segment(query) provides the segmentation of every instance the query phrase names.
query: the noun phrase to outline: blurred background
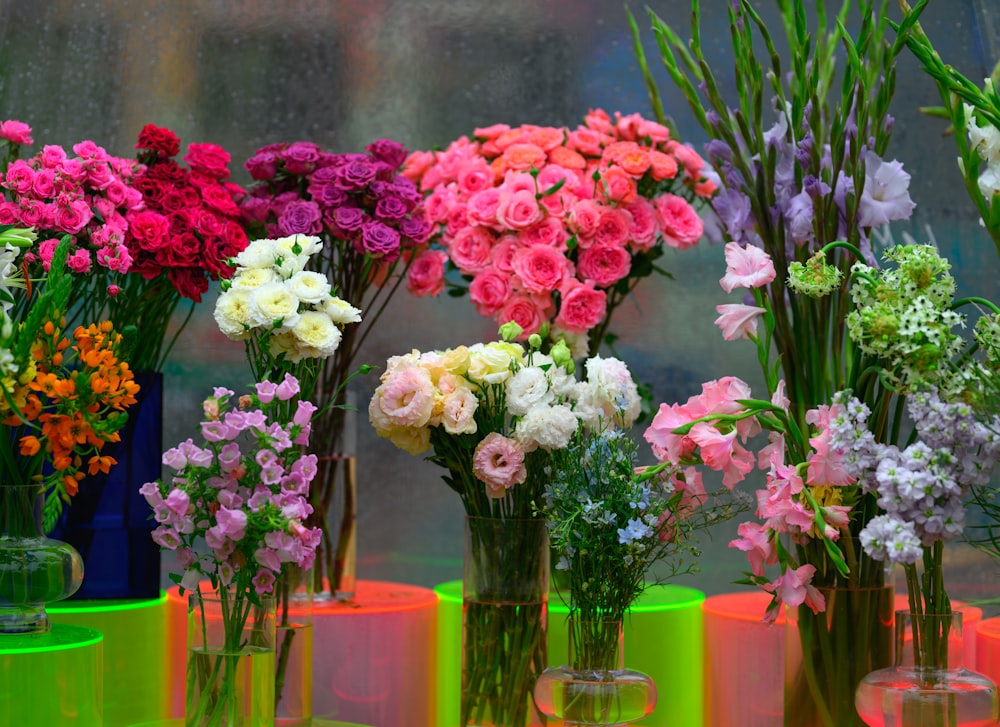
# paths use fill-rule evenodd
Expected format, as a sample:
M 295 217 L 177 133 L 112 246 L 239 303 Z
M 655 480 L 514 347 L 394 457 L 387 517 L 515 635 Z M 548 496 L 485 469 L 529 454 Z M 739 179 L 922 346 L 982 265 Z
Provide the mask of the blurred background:
M 118 156 L 133 156 L 136 136 L 147 122 L 173 129 L 183 141 L 219 143 L 232 154 L 235 182 L 250 183 L 242 162 L 263 144 L 308 139 L 336 152 L 361 151 L 373 138 L 392 137 L 413 150 L 440 147 L 478 127 L 496 123 L 576 126 L 590 108 L 652 115 L 621 0 L 25 0 L 0 0 L 0 115 L 30 123 L 37 144 L 69 145 L 90 138 Z M 663 262 L 675 279 L 649 278 L 615 316 L 618 350 L 640 380 L 651 384 L 656 402 L 683 401 L 700 390 L 701 382 L 727 375 L 739 375 L 759 391 L 763 386 L 750 342 L 726 343 L 713 323 L 722 294 L 717 282 L 724 271 L 723 248 L 704 242 L 693 250 L 669 251 Z M 376 438 L 364 411 L 378 376 L 374 373 L 356 386 L 359 469 L 359 578 L 430 585 L 461 576 L 462 508 L 458 497 L 441 482 L 439 469 Z M 910 193 L 918 205 L 910 226 L 892 230 L 898 241 L 906 231 L 920 241 L 934 239 L 953 263 L 961 294 L 998 298 L 1000 260 L 963 189 L 953 140 L 943 136 L 943 123 L 919 113 L 920 107 L 939 103 L 933 84 L 905 51 L 898 65 L 894 137 L 887 156 L 902 161 L 912 177 Z M 251 383 L 242 346 L 221 336 L 214 323 L 209 295 L 176 346 L 166 371 L 165 448 L 192 435 L 200 419 L 200 401 L 218 384 L 241 390 Z M 390 355 L 492 340 L 496 328 L 462 299 L 415 300 L 401 292 L 358 359 L 381 366 Z M 1000 53 L 1000 10 L 994 0 L 950 0 L 927 9 L 923 25 L 945 59 L 974 81 L 987 77 Z M 745 567 L 743 555 L 726 547 L 738 523 L 720 524 L 702 544 L 701 572 L 678 580 L 711 594 L 731 590 Z M 997 594 L 995 565 L 966 546 L 954 546 L 949 553 L 956 566 L 951 584 L 955 598 Z M 685 140 L 700 148 L 705 139 L 661 67 L 643 5 L 632 3 L 666 106 Z M 703 44 L 722 79 L 730 66 L 725 0 L 703 0 Z M 690 10 L 689 0 L 649 4 L 685 37 Z M 760 12 L 779 28 L 772 1 L 760 0 Z M 730 81 L 722 94 L 735 94 Z

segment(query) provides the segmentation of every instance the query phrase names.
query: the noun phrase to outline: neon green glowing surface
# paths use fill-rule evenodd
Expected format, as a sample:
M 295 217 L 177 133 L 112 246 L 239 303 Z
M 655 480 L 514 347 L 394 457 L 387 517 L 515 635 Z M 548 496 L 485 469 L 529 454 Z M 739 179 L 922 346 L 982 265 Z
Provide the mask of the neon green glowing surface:
M 701 727 L 703 720 L 703 616 L 701 607 L 705 597 L 702 592 L 692 588 L 674 585 L 655 585 L 649 587 L 634 605 L 624 624 L 625 667 L 649 674 L 666 696 L 650 717 L 634 724 L 654 727 Z M 438 727 L 455 727 L 459 722 L 461 663 L 462 583 L 457 580 L 440 584 L 434 588 L 439 598 L 438 615 Z M 550 666 L 565 663 L 568 653 L 566 619 L 569 611 L 556 594 L 550 594 L 548 613 L 548 649 Z
M 79 626 L 54 624 L 49 632 L 41 634 L 0 635 L 0 725 L 43 725 L 50 727 L 102 726 L 102 671 L 103 635 L 97 630 Z

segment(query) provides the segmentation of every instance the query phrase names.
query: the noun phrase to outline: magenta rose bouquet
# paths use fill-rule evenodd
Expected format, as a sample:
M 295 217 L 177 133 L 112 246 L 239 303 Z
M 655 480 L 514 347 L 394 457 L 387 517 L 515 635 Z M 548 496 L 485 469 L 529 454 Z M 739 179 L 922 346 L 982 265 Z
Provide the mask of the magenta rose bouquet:
M 369 143 L 365 153 L 333 154 L 310 142 L 278 143 L 260 148 L 244 164 L 255 181 L 240 204 L 244 222 L 253 236 L 271 239 L 289 238 L 298 235 L 321 238 L 323 251 L 312 261 L 312 269 L 327 278 L 335 295 L 366 313 L 363 322 L 345 329 L 336 351 L 322 362 L 315 396 L 322 398 L 336 397 L 338 406 L 329 410 L 316 424 L 314 438 L 318 450 L 330 454 L 322 459 L 311 494 L 315 522 L 325 533 L 317 558 L 316 593 L 350 597 L 354 591 L 356 537 L 354 484 L 344 446 L 346 382 L 354 369 L 356 356 L 402 282 L 415 254 L 425 246 L 431 228 L 423 213 L 422 196 L 411 181 L 398 173 L 408 153 L 402 145 L 385 138 Z M 339 528 L 330 520 L 335 509 L 343 510 Z M 341 496 L 342 507 L 337 507 L 335 496 Z
M 441 152 L 414 152 L 407 161 L 405 172 L 425 192 L 427 212 L 435 225 L 434 244 L 418 256 L 408 273 L 408 289 L 416 296 L 436 296 L 448 287 L 452 294 L 467 294 L 479 313 L 502 324 L 512 320 L 522 328 L 522 339 L 551 324 L 552 337 L 570 340 L 575 353 L 594 355 L 604 341 L 614 311 L 643 278 L 659 270 L 656 262 L 668 247 L 682 250 L 699 243 L 704 226 L 693 203 L 711 196 L 716 189 L 699 154 L 672 137 L 668 127 L 635 115 L 611 117 L 602 110 L 592 110 L 576 129 L 498 124 L 458 139 Z

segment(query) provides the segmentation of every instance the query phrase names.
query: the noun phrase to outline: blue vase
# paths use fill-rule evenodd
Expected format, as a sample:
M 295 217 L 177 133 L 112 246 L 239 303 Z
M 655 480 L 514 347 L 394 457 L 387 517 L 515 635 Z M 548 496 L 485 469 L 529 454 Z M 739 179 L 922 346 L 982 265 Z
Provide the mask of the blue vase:
M 144 483 L 159 479 L 161 472 L 163 421 L 163 374 L 158 372 L 138 372 L 134 377 L 140 386 L 136 404 L 128 409 L 128 422 L 120 433 L 122 441 L 106 445 L 103 452 L 114 457 L 119 463 L 106 475 L 89 476 L 80 482 L 79 491 L 64 510 L 51 535 L 74 546 L 83 558 L 85 574 L 83 583 L 73 599 L 139 599 L 158 598 L 161 589 L 160 548 L 151 538 L 151 532 L 156 525 L 148 505 L 138 490 Z

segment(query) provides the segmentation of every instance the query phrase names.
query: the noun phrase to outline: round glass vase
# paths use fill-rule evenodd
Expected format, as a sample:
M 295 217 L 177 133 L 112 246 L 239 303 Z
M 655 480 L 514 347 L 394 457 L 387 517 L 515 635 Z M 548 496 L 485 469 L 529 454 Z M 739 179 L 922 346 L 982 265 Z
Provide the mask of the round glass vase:
M 193 593 L 189 595 L 185 727 L 271 727 L 275 720 L 275 604 L 271 597 L 257 597 L 254 604 L 247 592 L 233 589 L 223 589 L 217 592 Z
M 825 599 L 825 609 L 817 614 L 806 604 L 786 609 L 784 708 L 784 727 L 859 727 L 863 725 L 855 710 L 854 693 L 861 679 L 872 671 L 892 664 L 892 617 L 894 605 L 894 592 L 892 586 L 873 587 L 818 588 Z
M 66 599 L 78 590 L 83 580 L 84 568 L 80 554 L 68 543 L 44 537 L 41 525 L 44 499 L 42 487 L 38 484 L 14 485 L 0 483 L 0 634 L 42 633 L 48 631 L 50 626 L 45 603 Z
M 992 727 L 1000 719 L 997 686 L 988 676 L 963 668 L 962 614 L 958 612 L 943 614 L 915 614 L 908 611 L 896 611 L 895 640 L 896 654 L 893 666 L 874 671 L 863 678 L 856 691 L 856 708 L 864 723 L 870 727 Z
M 571 618 L 569 622 L 569 665 L 547 668 L 539 678 L 534 689 L 534 698 L 539 710 L 548 717 L 563 720 L 565 725 L 591 725 L 612 726 L 625 725 L 644 718 L 651 714 L 657 702 L 657 690 L 652 678 L 640 672 L 624 668 L 624 657 L 622 621 L 587 621 Z
M 547 607 L 549 576 L 549 551 L 545 519 L 513 519 L 468 516 L 465 520 L 463 574 L 462 683 L 460 717 L 462 727 L 532 727 L 546 724 L 532 702 L 532 691 L 536 680 L 547 665 Z

